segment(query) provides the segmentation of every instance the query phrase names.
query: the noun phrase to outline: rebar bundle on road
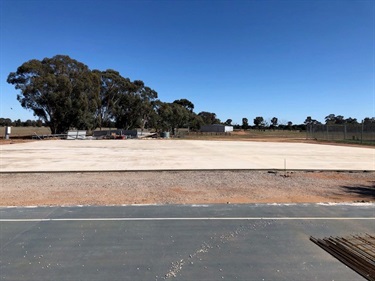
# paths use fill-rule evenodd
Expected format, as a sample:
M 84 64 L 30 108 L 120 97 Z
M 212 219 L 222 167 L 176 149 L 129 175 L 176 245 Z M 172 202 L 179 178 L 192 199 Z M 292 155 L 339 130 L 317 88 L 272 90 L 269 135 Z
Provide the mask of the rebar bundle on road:
M 311 236 L 310 240 L 316 244 L 346 265 L 361 275 L 368 280 L 375 281 L 375 237 L 366 233 L 365 235 L 361 236 L 357 235 L 353 235 L 348 237 L 332 237 L 320 239 L 315 238 Z

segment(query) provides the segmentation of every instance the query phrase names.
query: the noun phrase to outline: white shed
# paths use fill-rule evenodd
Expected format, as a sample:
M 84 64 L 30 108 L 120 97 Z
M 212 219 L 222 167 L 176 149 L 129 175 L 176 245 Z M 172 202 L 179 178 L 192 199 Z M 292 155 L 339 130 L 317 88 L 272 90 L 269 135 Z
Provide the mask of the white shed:
M 233 130 L 233 126 L 228 126 L 220 124 L 214 124 L 212 125 L 205 125 L 201 127 L 201 132 L 232 132 Z

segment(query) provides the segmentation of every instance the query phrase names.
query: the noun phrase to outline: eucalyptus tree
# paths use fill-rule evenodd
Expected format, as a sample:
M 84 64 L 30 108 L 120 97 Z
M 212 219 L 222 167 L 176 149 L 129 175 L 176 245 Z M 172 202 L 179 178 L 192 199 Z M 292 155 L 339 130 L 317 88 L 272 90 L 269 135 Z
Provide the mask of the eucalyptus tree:
M 191 111 L 189 110 L 185 107 L 179 104 L 172 103 L 171 105 L 172 109 L 173 116 L 172 121 L 172 130 L 173 134 L 175 133 L 174 129 L 177 129 L 185 127 L 189 127 L 189 123 L 191 115 Z
M 197 114 L 203 119 L 204 125 L 220 124 L 220 120 L 217 118 L 215 113 L 208 112 L 204 111 L 201 112 Z
M 356 118 L 352 118 L 350 117 L 345 119 L 345 123 L 350 124 L 358 124 L 358 120 Z
M 343 124 L 345 123 L 345 119 L 344 116 L 340 115 L 337 115 L 335 119 L 335 124 Z
M 0 126 L 11 126 L 12 124 L 12 120 L 9 118 L 0 118 Z
M 307 116 L 304 122 L 304 125 L 308 126 L 310 125 L 314 125 L 321 124 L 320 122 L 314 119 L 310 116 Z
M 114 113 L 113 115 L 116 121 L 116 126 L 126 129 L 132 129 L 138 127 L 145 128 L 147 124 L 151 119 L 154 114 L 154 109 L 157 98 L 157 92 L 149 87 L 145 86 L 144 82 L 140 80 L 135 80 L 137 81 L 132 82 L 130 88 L 120 94 L 119 100 L 117 104 L 114 109 Z
M 304 122 L 305 125 L 310 125 L 315 123 L 313 122 L 317 120 L 312 119 L 312 117 L 311 116 L 307 116 Z
M 138 127 L 139 121 L 139 111 L 142 102 L 139 96 L 133 94 L 135 93 L 128 94 L 121 94 L 119 101 L 114 110 L 114 116 L 116 127 L 126 129 L 126 130 L 131 129 Z
M 104 126 L 114 121 L 117 127 L 127 129 L 132 129 L 138 127 L 144 128 L 149 120 L 154 111 L 154 103 L 157 98 L 157 92 L 149 87 L 145 86 L 144 82 L 140 80 L 136 80 L 132 82 L 129 78 L 122 77 L 119 72 L 110 69 L 105 71 L 94 70 L 95 74 L 99 76 L 101 81 L 100 94 L 101 103 L 97 114 L 99 127 Z
M 158 128 L 159 130 L 170 131 L 174 134 L 176 129 L 183 127 L 187 127 L 191 116 L 191 112 L 181 105 L 176 103 L 172 103 L 158 102 L 157 112 L 159 117 Z
M 143 129 L 147 127 L 148 123 L 151 123 L 151 119 L 154 117 L 156 102 L 158 97 L 158 93 L 156 91 L 145 85 L 143 81 L 139 80 L 135 80 L 133 83 L 135 87 L 135 95 L 139 97 L 141 99 L 141 103 L 139 107 L 137 108 L 139 116 L 138 117 L 138 122 L 139 126 Z
M 158 101 L 156 105 L 157 120 L 156 123 L 155 129 L 158 131 L 171 131 L 173 126 L 172 122 L 173 116 L 172 108 L 170 103 L 162 102 L 163 101 Z
M 274 128 L 275 127 L 278 125 L 278 118 L 277 117 L 273 117 L 271 120 L 271 124 Z
M 336 118 L 335 114 L 329 114 L 329 115 L 325 117 L 325 121 L 327 125 L 334 124 L 336 122 Z
M 243 130 L 247 130 L 249 127 L 248 119 L 246 118 L 242 118 L 242 128 Z
M 16 89 L 21 91 L 17 98 L 23 107 L 33 111 L 34 115 L 44 121 L 46 125 L 50 127 L 52 133 L 62 133 L 73 127 L 80 129 L 92 129 L 96 127 L 96 121 L 95 114 L 100 104 L 99 93 L 100 83 L 97 75 L 93 74 L 87 66 L 82 63 L 63 55 L 57 55 L 51 58 L 45 58 L 41 61 L 36 59 L 31 60 L 24 63 L 18 68 L 16 72 L 11 72 L 7 78 L 7 82 L 15 86 Z
M 199 130 L 204 124 L 204 121 L 203 121 L 202 117 L 197 114 L 193 112 L 190 114 L 189 129 L 195 130 Z
M 175 102 L 172 102 L 180 105 L 184 107 L 191 112 L 193 112 L 194 108 L 194 104 L 189 100 L 185 99 L 181 99 L 177 100 L 173 101 Z
M 224 125 L 231 126 L 232 124 L 232 119 L 227 119 L 224 123 Z
M 93 72 L 100 77 L 100 106 L 97 112 L 98 127 L 102 128 L 102 126 L 109 127 L 116 114 L 116 109 L 118 110 L 119 103 L 124 95 L 130 94 L 135 88 L 130 79 L 122 77 L 119 72 L 109 69 L 105 71 L 94 70 Z
M 363 120 L 363 124 L 375 124 L 375 117 L 370 117 L 372 118 L 368 117 L 365 117 Z
M 327 125 L 338 124 L 345 124 L 347 120 L 347 119 L 343 118 L 345 117 L 341 115 L 330 114 L 324 118 L 326 119 L 325 120 Z M 352 121 L 351 119 L 350 121 Z
M 178 99 L 180 100 L 176 100 L 172 103 L 177 104 L 183 106 L 188 112 L 189 113 L 187 125 L 186 123 L 185 126 L 186 127 L 187 127 L 189 131 L 190 129 L 197 130 L 202 126 L 203 122 L 202 118 L 195 113 L 194 112 L 194 105 L 190 100 L 186 99 Z
M 264 118 L 260 116 L 256 117 L 253 121 L 254 125 L 259 129 L 264 126 L 265 122 L 264 124 Z

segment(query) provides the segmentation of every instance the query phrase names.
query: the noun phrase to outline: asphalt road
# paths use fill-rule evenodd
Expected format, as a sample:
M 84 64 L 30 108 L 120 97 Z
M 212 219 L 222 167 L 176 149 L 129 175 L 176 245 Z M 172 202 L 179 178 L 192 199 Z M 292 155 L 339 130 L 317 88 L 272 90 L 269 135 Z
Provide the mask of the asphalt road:
M 375 204 L 352 205 L 257 205 L 200 205 L 134 206 L 106 207 L 49 207 L 27 208 L 0 208 L 0 233 L 1 251 L 0 270 L 1 280 L 300 280 L 364 280 L 362 277 L 336 260 L 309 240 L 310 235 L 321 238 L 328 236 L 344 236 L 354 234 L 375 232 Z

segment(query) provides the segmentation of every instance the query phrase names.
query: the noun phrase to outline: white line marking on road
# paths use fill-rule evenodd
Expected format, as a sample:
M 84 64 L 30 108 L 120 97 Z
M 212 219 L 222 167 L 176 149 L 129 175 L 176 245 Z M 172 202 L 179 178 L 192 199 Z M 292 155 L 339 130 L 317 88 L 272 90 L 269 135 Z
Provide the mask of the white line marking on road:
M 62 218 L 24 219 L 0 219 L 0 222 L 50 222 L 89 221 L 190 221 L 220 220 L 227 221 L 234 220 L 232 221 L 245 220 L 375 220 L 375 217 L 208 217 L 196 218 L 182 217 L 176 218 L 167 217 L 163 218 Z
M 375 207 L 375 203 L 369 202 L 354 202 L 356 203 L 350 202 L 340 202 L 338 203 L 332 202 L 320 203 L 249 203 L 248 205 L 253 207 L 274 206 L 303 206 L 305 207 L 314 206 L 318 207 L 323 206 L 329 206 L 327 207 L 336 206 L 348 206 L 371 207 Z M 71 208 L 80 207 L 78 208 L 87 207 L 98 207 L 91 205 L 63 205 L 59 206 L 47 205 L 35 205 L 31 206 L 0 206 L 0 208 L 7 208 L 11 209 L 16 208 L 59 208 L 59 207 L 66 208 Z M 112 204 L 110 205 L 104 205 L 99 207 L 145 207 L 143 206 L 149 207 L 158 206 L 165 207 L 169 204 L 126 204 L 118 205 Z M 178 205 L 176 206 L 195 207 L 206 207 L 215 206 L 215 204 L 206 204 Z M 227 206 L 241 206 L 242 204 L 233 203 Z

